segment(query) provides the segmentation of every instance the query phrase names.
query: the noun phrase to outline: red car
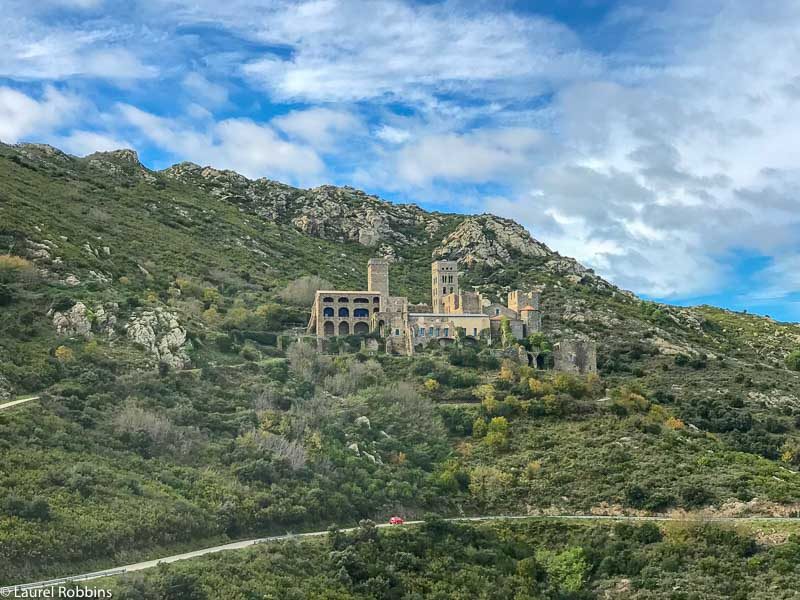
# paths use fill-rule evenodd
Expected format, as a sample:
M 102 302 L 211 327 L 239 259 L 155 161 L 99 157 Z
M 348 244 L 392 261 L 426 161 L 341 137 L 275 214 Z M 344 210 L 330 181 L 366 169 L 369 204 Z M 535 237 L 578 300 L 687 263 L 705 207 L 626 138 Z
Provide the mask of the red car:
M 392 516 L 389 520 L 389 524 L 392 525 L 403 525 L 404 521 L 401 517 L 397 516 Z

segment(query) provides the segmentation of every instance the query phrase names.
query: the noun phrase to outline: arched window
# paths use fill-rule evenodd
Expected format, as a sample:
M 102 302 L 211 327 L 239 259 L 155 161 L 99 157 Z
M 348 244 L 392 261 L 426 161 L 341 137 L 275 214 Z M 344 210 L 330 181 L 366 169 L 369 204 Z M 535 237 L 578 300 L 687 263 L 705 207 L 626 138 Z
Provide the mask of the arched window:
M 327 337 L 332 336 L 335 334 L 335 330 L 334 323 L 330 321 L 326 321 L 324 324 L 324 335 Z
M 354 325 L 353 331 L 355 335 L 365 335 L 369 333 L 369 325 L 365 322 L 359 322 Z
M 346 307 L 340 307 L 338 311 L 338 316 L 341 317 L 349 317 L 349 309 Z
M 366 308 L 358 308 L 353 311 L 353 316 L 357 318 L 365 318 L 369 317 L 369 310 Z
M 373 296 L 373 303 L 378 303 L 380 302 L 380 298 L 379 296 L 375 296 L 374 298 Z
M 334 315 L 334 311 L 333 307 L 325 307 L 323 310 L 323 316 L 328 317 L 333 317 Z
M 333 297 L 324 297 L 323 300 L 324 303 L 331 303 L 334 301 Z
M 347 297 L 339 297 L 338 302 L 341 303 L 349 303 L 349 298 Z
M 347 335 L 349 335 L 350 332 L 349 323 L 345 321 L 343 321 L 339 323 L 338 330 L 338 335 L 342 336 Z
M 376 308 L 373 308 L 373 312 L 376 313 L 380 312 L 378 307 L 374 307 Z
M 369 301 L 367 298 L 357 297 L 359 298 L 355 298 L 354 301 L 356 303 L 369 303 Z

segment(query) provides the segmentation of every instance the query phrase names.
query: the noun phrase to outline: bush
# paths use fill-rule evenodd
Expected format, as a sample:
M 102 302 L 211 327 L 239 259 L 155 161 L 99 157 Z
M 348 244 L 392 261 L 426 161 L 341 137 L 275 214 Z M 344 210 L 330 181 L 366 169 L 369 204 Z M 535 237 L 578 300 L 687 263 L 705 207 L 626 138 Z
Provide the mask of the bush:
M 34 265 L 29 261 L 21 257 L 8 254 L 0 254 L 0 283 L 8 283 L 21 280 L 23 281 L 31 279 L 35 274 Z
M 796 371 L 800 371 L 800 348 L 790 353 L 785 359 L 786 366 L 790 369 Z
M 278 292 L 278 297 L 286 303 L 302 306 L 310 306 L 313 302 L 317 291 L 323 289 L 332 289 L 332 284 L 318 276 L 313 275 L 311 276 L 304 276 L 294 280 L 288 284 Z
M 505 417 L 499 416 L 491 419 L 488 426 L 488 430 L 485 439 L 487 444 L 495 450 L 502 450 L 508 448 L 508 435 L 509 425 L 507 420 Z

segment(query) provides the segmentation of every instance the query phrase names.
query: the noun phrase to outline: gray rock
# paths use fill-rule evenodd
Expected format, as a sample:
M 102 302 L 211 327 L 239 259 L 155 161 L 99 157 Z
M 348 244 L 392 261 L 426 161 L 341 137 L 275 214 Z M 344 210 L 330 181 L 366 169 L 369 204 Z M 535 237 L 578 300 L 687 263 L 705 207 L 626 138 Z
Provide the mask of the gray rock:
M 433 253 L 434 259 L 445 258 L 457 260 L 465 265 L 484 264 L 491 266 L 499 266 L 510 261 L 512 251 L 530 257 L 555 255 L 548 247 L 532 238 L 522 226 L 513 221 L 490 215 L 480 215 L 465 219 L 442 243 Z
M 187 332 L 180 325 L 175 314 L 160 307 L 143 311 L 132 317 L 125 327 L 127 336 L 132 341 L 140 345 L 158 362 L 162 362 L 175 369 L 182 369 L 190 366 L 191 362 L 187 352 Z
M 57 311 L 53 313 L 53 324 L 58 335 L 67 337 L 80 336 L 87 338 L 91 338 L 91 323 L 88 313 L 87 308 L 84 303 L 78 302 L 71 308 L 63 313 Z

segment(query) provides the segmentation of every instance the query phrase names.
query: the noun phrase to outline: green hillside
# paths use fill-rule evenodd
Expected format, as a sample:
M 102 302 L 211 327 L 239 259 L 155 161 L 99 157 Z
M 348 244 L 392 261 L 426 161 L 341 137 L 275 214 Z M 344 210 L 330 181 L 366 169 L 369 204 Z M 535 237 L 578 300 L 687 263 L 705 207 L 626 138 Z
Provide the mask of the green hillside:
M 41 399 L 0 412 L 0 585 L 77 572 L 265 533 L 322 529 L 392 515 L 530 514 L 567 512 L 796 515 L 800 509 L 800 375 L 786 358 L 800 346 L 800 326 L 708 307 L 681 308 L 644 302 L 533 239 L 517 223 L 496 217 L 429 213 L 417 207 L 393 205 L 351 188 L 300 189 L 185 163 L 157 173 L 144 168 L 130 150 L 75 158 L 43 145 L 0 146 L 0 404 L 19 395 L 41 394 Z M 586 378 L 510 364 L 483 345 L 432 349 L 407 357 L 362 354 L 358 338 L 339 339 L 338 352 L 320 355 L 308 345 L 293 343 L 308 321 L 311 294 L 321 282 L 350 290 L 366 286 L 366 261 L 373 256 L 391 257 L 391 290 L 415 302 L 428 301 L 431 257 L 458 259 L 467 284 L 498 300 L 511 289 L 541 286 L 544 334 L 524 343 L 546 349 L 559 338 L 581 335 L 597 342 L 600 376 Z

